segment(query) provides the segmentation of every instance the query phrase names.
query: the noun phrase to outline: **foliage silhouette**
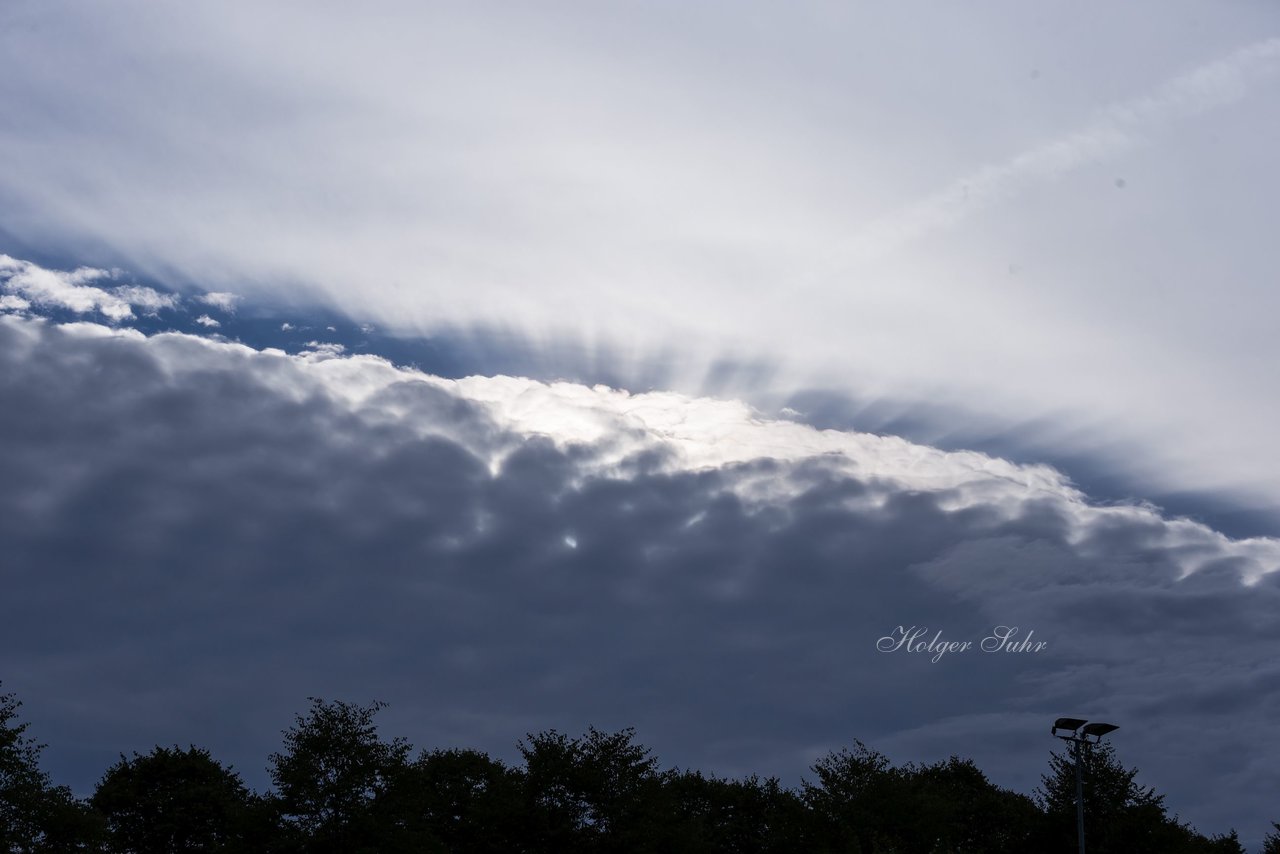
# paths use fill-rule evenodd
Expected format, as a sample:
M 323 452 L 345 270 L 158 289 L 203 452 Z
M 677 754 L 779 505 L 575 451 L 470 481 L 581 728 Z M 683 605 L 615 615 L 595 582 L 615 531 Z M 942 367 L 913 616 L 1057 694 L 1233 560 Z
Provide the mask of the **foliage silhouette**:
M 1262 854 L 1280 854 L 1280 823 L 1272 822 L 1272 831 L 1268 833 L 1263 842 Z
M 1034 849 L 1042 814 L 1028 797 L 994 786 L 972 762 L 955 757 L 932 765 L 909 765 L 895 769 L 886 757 L 856 740 L 854 746 L 830 754 L 813 765 L 816 781 L 803 783 L 802 792 L 813 818 L 812 850 L 834 852 L 980 852 L 1023 852 Z
M 384 704 L 378 701 L 368 706 L 310 698 L 311 707 L 307 715 L 296 715 L 295 724 L 284 732 L 283 750 L 269 756 L 270 776 L 276 790 L 274 800 L 284 838 L 282 848 L 318 852 L 340 852 L 379 851 L 377 844 L 381 825 L 375 820 L 373 805 L 402 770 L 410 748 L 402 738 L 386 742 L 379 737 L 373 719 Z
M 897 766 L 858 740 L 817 760 L 798 789 L 785 788 L 774 778 L 723 779 L 693 770 L 664 770 L 631 729 L 610 733 L 591 728 L 579 738 L 553 730 L 528 735 L 518 745 L 523 763 L 512 767 L 472 749 L 413 751 L 404 738 L 383 739 L 374 721 L 383 704 L 362 705 L 314 698 L 283 734 L 282 749 L 268 757 L 272 790 L 262 795 L 249 792 L 237 774 L 200 748 L 157 747 L 147 755 L 122 756 L 105 773 L 88 802 L 80 802 L 39 768 L 41 748 L 16 718 L 20 703 L 11 695 L 0 695 L 0 854 L 86 851 L 137 854 L 184 851 L 292 854 L 439 852 L 454 854 L 598 854 L 609 852 L 681 854 L 779 854 L 798 851 L 849 854 L 1073 853 L 1075 842 L 1075 779 L 1071 756 L 1054 752 L 1034 798 L 995 786 L 971 760 L 955 757 L 931 764 Z M 1123 766 L 1108 743 L 1085 752 L 1087 834 L 1091 854 L 1243 854 L 1236 834 L 1205 837 L 1166 812 L 1163 796 L 1137 783 L 1137 771 Z M 1280 825 L 1274 825 L 1263 854 L 1280 854 Z
M 1113 744 L 1103 742 L 1084 746 L 1081 753 L 1084 783 L 1083 790 L 1087 850 L 1096 854 L 1126 854 L 1139 851 L 1164 852 L 1243 852 L 1234 833 L 1209 839 L 1166 813 L 1163 796 L 1135 782 L 1139 770 L 1126 768 L 1117 759 Z M 1053 751 L 1050 757 L 1050 768 L 1036 792 L 1036 799 L 1045 816 L 1041 845 L 1046 854 L 1060 851 L 1066 854 L 1076 851 L 1076 781 L 1074 761 L 1070 753 Z
M 525 763 L 525 802 L 528 810 L 530 839 L 551 849 L 570 846 L 577 850 L 646 850 L 666 817 L 654 807 L 662 782 L 657 770 L 657 762 L 648 749 L 634 743 L 634 731 L 629 729 L 609 735 L 591 727 L 583 738 L 571 738 L 554 730 L 530 736 L 519 746 Z
M 472 750 L 437 750 L 422 753 L 414 762 L 399 766 L 390 777 L 388 786 L 375 805 L 375 821 L 382 827 L 387 850 L 474 852 L 504 852 L 521 850 L 522 774 L 480 752 Z
M 73 797 L 68 788 L 54 785 L 38 763 L 44 746 L 25 734 L 29 724 L 17 720 L 21 702 L 12 694 L 0 694 L 0 852 L 62 852 L 90 850 L 99 843 L 102 829 L 97 817 Z
M 166 854 L 177 851 L 246 851 L 251 818 L 251 796 L 238 774 L 216 762 L 207 751 L 193 746 L 185 750 L 157 746 L 150 754 L 124 757 L 108 769 L 88 803 L 105 819 L 111 850 L 136 854 Z
M 704 776 L 698 771 L 673 771 L 666 774 L 664 780 L 665 809 L 669 810 L 671 834 L 669 850 L 721 854 L 736 852 L 757 852 L 771 854 L 795 851 L 807 835 L 805 806 L 795 793 L 782 787 L 777 779 L 753 776 L 740 780 L 730 780 Z

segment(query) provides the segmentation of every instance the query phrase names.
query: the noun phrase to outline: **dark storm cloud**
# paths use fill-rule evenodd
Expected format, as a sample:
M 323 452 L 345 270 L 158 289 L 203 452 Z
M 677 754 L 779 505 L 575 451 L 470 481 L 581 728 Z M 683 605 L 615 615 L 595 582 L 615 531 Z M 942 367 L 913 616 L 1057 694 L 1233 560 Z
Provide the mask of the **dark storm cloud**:
M 159 336 L 0 317 L 0 523 L 6 595 L 0 605 L 0 677 L 23 697 L 56 773 L 83 790 L 119 751 L 187 740 L 205 744 L 256 779 L 277 734 L 310 695 L 391 701 L 385 726 L 423 745 L 470 744 L 508 755 L 529 729 L 635 726 L 665 761 L 726 772 L 780 773 L 793 782 L 816 755 L 860 737 L 900 761 L 971 754 L 1001 782 L 1029 790 L 1045 763 L 1048 719 L 1063 713 L 1110 716 L 1125 727 L 1122 756 L 1171 796 L 1171 807 L 1214 831 L 1266 816 L 1275 775 L 1263 765 L 1229 762 L 1280 746 L 1266 724 L 1280 697 L 1280 670 L 1271 661 L 1280 595 L 1275 573 L 1242 586 L 1273 542 L 1229 543 L 1139 509 L 1094 512 L 1064 493 L 1032 491 L 1002 475 L 939 486 L 953 458 L 920 456 L 911 481 L 851 472 L 838 453 L 784 458 L 750 454 L 713 465 L 691 465 L 640 427 L 608 424 L 597 440 L 573 442 L 528 428 L 528 414 L 554 410 L 541 384 L 440 384 L 373 360 L 292 357 L 181 335 Z M 902 624 L 976 642 L 1003 623 L 1049 643 L 1042 653 L 929 655 L 876 651 L 876 641 Z M 605 411 L 606 391 L 567 386 L 558 391 Z M 696 420 L 698 401 L 650 400 Z M 1189 559 L 1202 568 L 1179 581 Z

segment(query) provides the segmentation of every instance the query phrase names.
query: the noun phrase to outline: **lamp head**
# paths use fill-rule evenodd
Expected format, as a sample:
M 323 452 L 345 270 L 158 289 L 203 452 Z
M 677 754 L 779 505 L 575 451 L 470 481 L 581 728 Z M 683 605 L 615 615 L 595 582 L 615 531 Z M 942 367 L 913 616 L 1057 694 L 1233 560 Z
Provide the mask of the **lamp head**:
M 1083 736 L 1092 736 L 1094 741 L 1100 741 L 1102 737 L 1118 729 L 1118 726 L 1107 723 L 1087 723 L 1080 731 Z
M 1056 719 L 1051 729 L 1051 734 L 1057 736 L 1059 730 L 1066 730 L 1073 733 L 1081 727 L 1085 725 L 1087 721 L 1082 719 L 1066 717 Z

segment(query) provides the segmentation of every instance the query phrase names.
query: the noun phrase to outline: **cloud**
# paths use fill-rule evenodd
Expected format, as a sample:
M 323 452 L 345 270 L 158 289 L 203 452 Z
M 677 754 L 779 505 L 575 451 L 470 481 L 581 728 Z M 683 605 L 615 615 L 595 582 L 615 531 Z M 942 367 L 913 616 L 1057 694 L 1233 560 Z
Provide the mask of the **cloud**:
M 835 264 L 848 267 L 901 250 L 932 233 L 977 215 L 992 205 L 1007 202 L 1017 195 L 1087 165 L 1117 158 L 1143 143 L 1144 137 L 1172 122 L 1189 118 L 1243 99 L 1255 87 L 1280 70 L 1280 38 L 1269 38 L 1249 44 L 1165 82 L 1151 94 L 1102 108 L 1099 118 L 1089 125 L 1021 153 L 1001 163 L 987 165 L 952 182 L 948 187 L 871 224 L 854 235 Z M 835 271 L 826 269 L 820 275 L 829 276 Z
M 12 294 L 0 295 L 0 310 L 20 312 L 25 311 L 30 308 L 31 303 L 27 300 Z
M 1275 8 L 1180 0 L 1175 9 L 1146 0 L 1119 13 L 1108 3 L 1072 13 L 1017 7 L 930 10 L 928 28 L 905 6 L 886 13 L 827 5 L 653 4 L 628 12 L 557 7 L 551 12 L 386 3 L 387 15 L 356 15 L 337 3 L 296 10 L 239 3 L 228 13 L 128 2 L 110 12 L 82 2 L 10 3 L 0 47 L 21 72 L 0 81 L 6 128 L 0 146 L 0 239 L 31 257 L 72 257 L 197 292 L 235 293 L 272 305 L 325 303 L 394 333 L 511 331 L 541 348 L 581 341 L 574 379 L 607 354 L 647 375 L 658 362 L 691 394 L 725 362 L 773 364 L 767 394 L 816 387 L 968 415 L 942 421 L 987 438 L 1050 422 L 1054 436 L 1019 435 L 1040 450 L 1065 441 L 1141 484 L 1134 492 L 1225 490 L 1258 507 L 1280 507 L 1270 425 L 1280 414 L 1273 396 L 1258 395 L 1280 353 L 1265 319 L 1277 313 L 1269 223 L 1276 219 L 1275 41 Z
M 4 279 L 5 290 L 29 302 L 48 307 L 66 309 L 79 314 L 99 312 L 111 320 L 119 321 L 134 317 L 130 304 L 119 296 L 86 283 L 112 276 L 108 271 L 85 267 L 69 272 L 53 271 L 0 254 L 0 274 Z
M 178 304 L 175 295 L 161 293 L 149 287 L 131 285 L 105 289 L 94 286 L 88 283 L 116 277 L 114 272 L 87 267 L 68 272 L 47 269 L 38 265 L 0 254 L 0 284 L 6 292 L 0 305 L 10 310 L 25 310 L 33 305 L 46 309 L 63 309 L 79 314 L 99 313 L 115 323 L 135 318 L 133 307 L 152 315 L 162 308 L 173 308 Z
M 196 323 L 209 328 L 217 328 L 221 326 L 220 322 L 208 316 L 203 314 L 195 319 Z
M 1053 469 L 761 417 L 739 402 L 491 376 L 451 380 L 335 352 L 294 356 L 194 336 L 3 317 L 0 332 L 0 536 L 6 544 L 7 593 L 0 607 L 0 667 L 27 704 L 56 773 L 86 788 L 118 752 L 172 741 L 204 743 L 252 777 L 306 695 L 390 700 L 385 726 L 424 745 L 473 744 L 507 756 L 530 729 L 634 725 L 666 762 L 732 773 L 781 773 L 794 783 L 813 756 L 858 736 L 902 761 L 971 753 L 998 782 L 1030 790 L 1045 764 L 1048 720 L 1067 712 L 1112 717 L 1125 728 L 1121 754 L 1185 816 L 1212 832 L 1267 816 L 1275 771 L 1232 758 L 1271 754 L 1280 744 L 1269 719 L 1280 685 L 1273 662 L 1280 542 L 1236 540 L 1145 506 L 1096 506 Z M 1000 625 L 1018 626 L 1050 644 L 1042 654 L 956 656 L 935 665 L 922 655 L 877 652 L 875 642 L 902 624 L 977 641 Z
M 242 298 L 236 294 L 228 292 L 206 292 L 195 297 L 196 300 L 207 305 L 214 307 L 226 312 L 234 312 L 237 304 Z
M 304 345 L 305 349 L 302 354 L 304 357 L 313 358 L 332 358 L 340 355 L 344 353 L 346 348 L 342 345 L 337 343 L 326 343 L 313 340 L 308 342 Z
M 177 309 L 180 301 L 177 295 L 170 293 L 163 293 L 149 287 L 134 285 L 113 288 L 114 295 L 129 303 L 132 308 L 149 315 L 155 315 L 162 309 Z

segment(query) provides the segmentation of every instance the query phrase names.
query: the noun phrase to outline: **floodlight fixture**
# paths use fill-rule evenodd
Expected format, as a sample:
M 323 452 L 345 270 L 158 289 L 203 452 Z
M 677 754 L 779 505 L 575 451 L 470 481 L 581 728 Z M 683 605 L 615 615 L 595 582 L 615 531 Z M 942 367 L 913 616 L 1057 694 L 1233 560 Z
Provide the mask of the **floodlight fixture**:
M 1056 719 L 1051 730 L 1051 734 L 1058 735 L 1058 730 L 1066 730 L 1073 733 L 1088 722 L 1084 719 L 1065 717 Z
M 1095 722 L 1097 723 L 1089 723 L 1080 730 L 1081 735 L 1087 737 L 1092 735 L 1094 743 L 1101 740 L 1102 737 L 1118 729 L 1118 726 L 1107 723 Z

